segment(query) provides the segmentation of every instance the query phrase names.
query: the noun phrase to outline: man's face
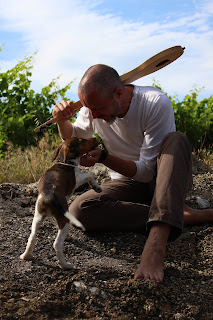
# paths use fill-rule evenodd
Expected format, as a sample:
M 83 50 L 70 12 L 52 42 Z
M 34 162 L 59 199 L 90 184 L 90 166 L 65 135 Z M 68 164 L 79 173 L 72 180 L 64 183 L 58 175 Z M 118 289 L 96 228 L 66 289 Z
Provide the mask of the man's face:
M 108 124 L 112 124 L 114 122 L 120 111 L 120 107 L 114 96 L 111 98 L 102 97 L 97 91 L 94 91 L 89 94 L 79 94 L 79 97 L 83 105 L 89 108 L 92 115 L 93 119 L 99 118 L 105 120 Z

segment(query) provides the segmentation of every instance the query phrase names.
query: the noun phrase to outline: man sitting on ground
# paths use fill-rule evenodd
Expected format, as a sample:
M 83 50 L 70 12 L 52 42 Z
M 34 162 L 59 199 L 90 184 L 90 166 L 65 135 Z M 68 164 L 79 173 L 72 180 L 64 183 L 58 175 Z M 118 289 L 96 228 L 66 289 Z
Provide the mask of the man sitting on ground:
M 166 245 L 168 240 L 174 240 L 181 234 L 184 224 L 199 223 L 213 221 L 213 210 L 196 210 L 184 205 L 185 197 L 192 184 L 191 146 L 186 136 L 180 132 L 176 132 L 174 114 L 170 101 L 166 94 L 153 87 L 143 87 L 132 85 L 123 85 L 118 73 L 111 67 L 99 64 L 91 67 L 86 72 L 80 82 L 78 92 L 80 100 L 83 106 L 76 121 L 73 125 L 69 120 L 75 115 L 74 104 L 70 101 L 63 101 L 54 105 L 53 114 L 57 121 L 61 137 L 65 139 L 72 136 L 89 137 L 96 133 L 101 137 L 107 150 L 96 149 L 81 157 L 80 164 L 84 166 L 92 166 L 96 163 L 101 162 L 109 168 L 112 180 L 102 185 L 103 191 L 99 194 L 91 190 L 78 197 L 71 205 L 69 209 L 82 223 L 87 230 L 128 231 L 143 230 L 147 227 L 148 237 L 142 253 L 139 266 L 135 273 L 135 279 L 141 278 L 150 279 L 156 282 L 162 282 L 164 274 L 164 260 L 166 253 Z

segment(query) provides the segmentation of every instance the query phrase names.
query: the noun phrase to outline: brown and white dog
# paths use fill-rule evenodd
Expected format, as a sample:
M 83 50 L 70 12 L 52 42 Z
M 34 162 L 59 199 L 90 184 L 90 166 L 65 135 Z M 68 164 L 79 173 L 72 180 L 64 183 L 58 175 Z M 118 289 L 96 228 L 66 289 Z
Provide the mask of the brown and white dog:
M 58 147 L 53 157 L 56 162 L 53 166 L 48 169 L 39 181 L 38 189 L 39 193 L 36 203 L 34 216 L 31 229 L 31 233 L 27 243 L 26 250 L 20 257 L 22 259 L 28 260 L 32 258 L 32 252 L 35 246 L 37 232 L 42 223 L 47 216 L 54 216 L 57 222 L 59 228 L 57 236 L 54 242 L 54 248 L 61 267 L 66 269 L 70 269 L 72 265 L 66 262 L 63 252 L 63 246 L 71 224 L 85 230 L 84 226 L 68 211 L 68 205 L 67 201 L 78 187 L 87 182 L 92 186 L 95 191 L 102 192 L 101 188 L 92 175 L 88 173 L 82 173 L 78 165 L 78 157 L 90 151 L 98 146 L 98 140 L 95 138 L 84 139 L 75 137 L 73 138 L 66 139 L 62 145 Z

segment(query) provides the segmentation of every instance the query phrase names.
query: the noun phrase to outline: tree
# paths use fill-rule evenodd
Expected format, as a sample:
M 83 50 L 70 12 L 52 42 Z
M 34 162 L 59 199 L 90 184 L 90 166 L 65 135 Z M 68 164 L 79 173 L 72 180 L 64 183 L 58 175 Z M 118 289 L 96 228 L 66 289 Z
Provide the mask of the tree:
M 213 147 L 213 95 L 198 102 L 198 98 L 200 91 L 199 89 L 193 89 L 184 97 L 183 101 L 179 101 L 176 96 L 169 96 L 171 101 L 174 112 L 176 125 L 176 129 L 186 134 L 194 150 L 196 151 L 201 148 L 205 148 L 212 151 Z M 155 83 L 152 85 L 163 91 L 160 86 Z
M 30 77 L 32 76 L 33 60 L 34 56 L 30 56 L 21 61 L 13 68 L 4 73 L 0 73 L 0 154 L 1 156 L 6 149 L 8 140 L 15 146 L 19 146 L 24 147 L 30 144 L 35 144 L 40 135 L 34 133 L 35 123 L 35 119 L 39 119 L 41 123 L 46 121 L 51 115 L 50 109 L 58 100 L 67 99 L 65 95 L 68 89 L 70 89 L 72 82 L 68 83 L 65 87 L 60 89 L 57 84 L 58 78 L 51 81 L 49 85 L 43 88 L 40 93 L 36 93 L 30 88 L 31 82 Z M 49 130 L 56 132 L 57 128 L 53 127 Z

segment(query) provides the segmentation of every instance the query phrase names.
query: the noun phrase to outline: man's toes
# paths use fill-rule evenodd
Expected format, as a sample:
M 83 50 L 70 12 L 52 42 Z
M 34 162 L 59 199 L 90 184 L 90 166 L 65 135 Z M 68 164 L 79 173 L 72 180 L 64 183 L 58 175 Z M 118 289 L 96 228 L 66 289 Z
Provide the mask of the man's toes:
M 156 280 L 156 282 L 161 283 L 163 282 L 164 274 L 161 274 Z
M 137 270 L 136 271 L 134 275 L 134 279 L 139 279 L 143 278 L 143 274 Z
M 135 273 L 134 275 L 134 279 L 138 279 L 142 278 L 141 274 Z
M 162 283 L 163 281 L 163 274 L 159 273 L 160 274 L 156 273 L 154 274 L 149 278 L 152 280 L 158 283 Z
M 140 270 L 136 270 L 134 275 L 134 279 L 141 279 L 145 278 L 145 277 L 144 273 Z
M 134 279 L 142 279 L 149 280 L 153 281 L 157 283 L 162 283 L 163 281 L 163 273 L 161 274 L 162 273 L 157 274 L 159 273 L 145 272 L 144 272 L 136 270 L 134 277 Z

